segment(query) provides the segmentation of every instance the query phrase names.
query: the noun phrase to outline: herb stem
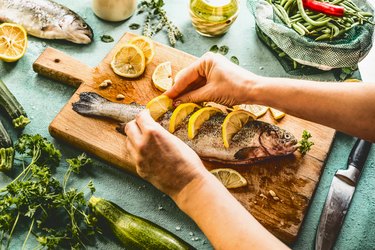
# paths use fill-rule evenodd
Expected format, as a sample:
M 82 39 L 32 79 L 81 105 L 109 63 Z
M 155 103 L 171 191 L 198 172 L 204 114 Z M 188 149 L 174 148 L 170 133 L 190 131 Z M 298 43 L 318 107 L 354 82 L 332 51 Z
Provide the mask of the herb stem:
M 12 235 L 16 226 L 17 225 L 20 214 L 20 211 L 19 213 L 18 211 L 17 216 L 14 223 L 9 236 L 7 242 L 6 250 L 7 249 L 9 249 L 9 246 L 11 241 Z
M 35 220 L 36 219 L 33 219 L 30 226 L 29 230 L 22 246 L 22 250 L 25 249 L 26 243 L 29 237 L 33 227 Z

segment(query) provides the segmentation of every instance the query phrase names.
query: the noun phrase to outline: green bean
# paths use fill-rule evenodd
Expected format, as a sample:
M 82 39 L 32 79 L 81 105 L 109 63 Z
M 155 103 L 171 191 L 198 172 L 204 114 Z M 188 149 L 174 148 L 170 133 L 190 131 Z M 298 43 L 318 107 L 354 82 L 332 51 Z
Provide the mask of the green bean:
M 283 6 L 285 5 L 288 0 L 281 0 L 280 5 Z
M 310 18 L 309 17 L 305 12 L 304 9 L 303 5 L 302 0 L 297 0 L 298 8 L 304 20 L 315 26 L 322 26 L 326 25 L 329 21 L 330 20 L 320 21 L 315 21 Z
M 332 36 L 330 37 L 332 38 L 337 37 L 339 35 L 340 29 L 335 25 L 331 23 L 328 23 L 327 26 L 331 28 L 332 28 L 333 32 Z
M 281 17 L 280 17 L 288 27 L 291 27 L 291 22 L 287 13 L 284 8 L 280 5 L 277 4 L 275 5 L 276 7 L 279 11 L 281 15 Z
M 300 23 L 296 23 L 296 25 L 297 25 L 302 29 L 306 32 L 305 33 L 309 34 L 310 32 L 304 25 Z
M 304 29 L 300 28 L 296 23 L 293 23 L 291 24 L 293 29 L 298 33 L 303 36 L 305 35 L 305 33 Z
M 315 41 L 319 41 L 329 39 L 331 35 L 329 34 L 324 34 L 320 36 L 315 39 Z
M 289 9 L 289 8 L 295 0 L 288 0 L 284 6 L 283 6 L 285 10 Z
M 374 15 L 372 13 L 368 12 L 361 12 L 363 11 L 357 13 L 364 17 L 371 17 Z

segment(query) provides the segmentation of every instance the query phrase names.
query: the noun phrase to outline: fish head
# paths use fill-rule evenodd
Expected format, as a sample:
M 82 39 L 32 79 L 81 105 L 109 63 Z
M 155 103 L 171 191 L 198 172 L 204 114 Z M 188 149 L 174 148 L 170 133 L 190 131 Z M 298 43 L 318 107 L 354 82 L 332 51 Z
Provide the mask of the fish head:
M 78 16 L 69 14 L 69 15 L 62 16 L 64 17 L 59 21 L 59 25 L 61 29 L 66 35 L 68 40 L 74 43 L 81 44 L 88 44 L 92 42 L 93 36 L 93 32 L 91 28 L 83 19 Z
M 291 154 L 298 148 L 297 144 L 297 140 L 294 135 L 280 128 L 275 126 L 271 126 L 267 125 L 264 131 L 260 134 L 259 141 L 263 148 L 267 151 L 269 155 L 275 156 Z

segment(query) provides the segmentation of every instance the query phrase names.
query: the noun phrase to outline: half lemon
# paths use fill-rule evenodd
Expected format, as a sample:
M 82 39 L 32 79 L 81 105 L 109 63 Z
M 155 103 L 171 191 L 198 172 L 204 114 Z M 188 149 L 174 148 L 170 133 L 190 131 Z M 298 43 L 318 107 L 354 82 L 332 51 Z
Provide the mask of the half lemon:
M 27 34 L 25 30 L 22 26 L 15 24 L 8 23 L 4 23 L 0 25 L 0 59 L 6 62 L 14 62 L 22 58 L 26 51 L 27 45 Z
M 215 169 L 210 171 L 225 187 L 229 189 L 231 188 L 235 188 L 242 187 L 247 185 L 247 180 L 238 172 L 232 169 L 228 168 L 218 168 L 220 169 Z

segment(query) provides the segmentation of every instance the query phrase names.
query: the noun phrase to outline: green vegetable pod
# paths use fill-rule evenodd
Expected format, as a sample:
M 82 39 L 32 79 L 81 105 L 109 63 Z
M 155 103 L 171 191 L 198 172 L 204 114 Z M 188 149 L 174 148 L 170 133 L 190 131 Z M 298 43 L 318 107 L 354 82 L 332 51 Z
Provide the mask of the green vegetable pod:
M 183 249 L 196 249 L 175 235 L 150 221 L 147 220 L 129 213 L 124 210 L 117 205 L 104 199 L 92 196 L 89 201 L 89 204 L 93 211 L 104 224 L 110 228 L 115 236 L 121 241 L 126 249 L 151 249 L 155 250 L 160 249 L 174 249 L 178 250 Z
M 30 121 L 27 117 L 26 113 L 24 109 L 15 97 L 10 91 L 7 87 L 4 82 L 0 80 L 0 105 L 7 113 L 10 116 L 12 120 L 13 126 L 16 128 L 23 129 Z

